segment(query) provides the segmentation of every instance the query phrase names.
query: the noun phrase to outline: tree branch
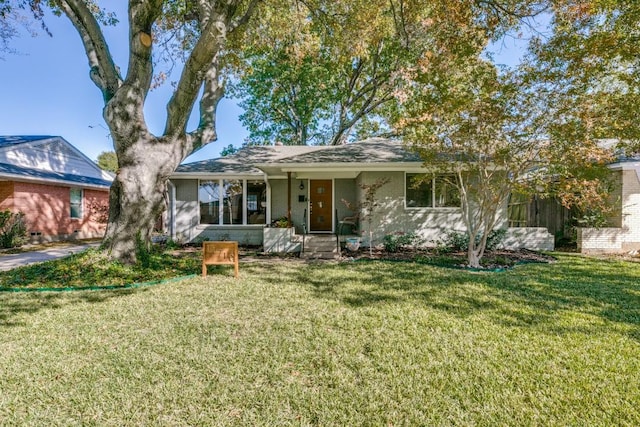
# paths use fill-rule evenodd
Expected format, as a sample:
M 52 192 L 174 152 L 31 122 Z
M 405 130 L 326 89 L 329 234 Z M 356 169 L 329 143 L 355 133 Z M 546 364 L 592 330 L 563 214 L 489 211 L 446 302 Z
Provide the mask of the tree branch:
M 167 106 L 167 120 L 164 133 L 168 136 L 178 136 L 185 133 L 188 116 L 203 84 L 205 92 L 200 105 L 200 122 L 198 130 L 190 134 L 188 139 L 194 145 L 186 148 L 186 154 L 216 138 L 215 127 L 215 110 L 219 100 L 223 97 L 224 86 L 219 83 L 219 71 L 216 61 L 225 45 L 227 34 L 249 19 L 256 6 L 262 0 L 252 0 L 244 14 L 236 21 L 232 20 L 240 3 L 236 0 L 230 0 L 226 2 L 198 2 L 201 35 L 186 62 L 175 92 Z M 207 118 L 208 113 L 211 117 Z
M 222 43 L 226 32 L 226 24 L 216 19 L 210 19 L 207 24 L 185 64 L 179 81 L 175 91 L 167 106 L 167 120 L 164 135 L 177 136 L 184 133 L 189 114 L 205 78 L 211 79 L 214 59 L 222 47 Z
M 215 59 L 207 72 L 204 81 L 204 88 L 202 97 L 200 101 L 199 110 L 200 118 L 198 128 L 195 132 L 190 133 L 189 136 L 192 140 L 192 149 L 197 149 L 213 141 L 217 140 L 217 135 L 215 121 L 217 107 L 224 94 L 224 84 L 219 81 L 219 74 L 217 62 Z
M 162 14 L 162 0 L 152 0 L 150 1 L 131 1 L 129 8 L 129 18 L 130 24 L 129 43 L 130 53 L 128 69 L 125 84 L 140 90 L 146 95 L 150 87 L 153 75 L 153 63 L 151 59 L 152 51 L 152 27 L 157 18 Z M 140 97 L 143 101 L 144 96 Z
M 258 4 L 264 0 L 251 0 L 245 12 L 242 16 L 237 19 L 233 21 L 229 27 L 229 33 L 235 30 L 239 27 L 247 23 L 253 14 Z
M 102 92 L 106 104 L 113 96 L 122 83 L 122 79 L 115 65 L 97 20 L 84 2 L 80 0 L 58 0 L 57 3 L 60 8 L 70 20 L 78 32 L 82 40 L 89 63 L 91 79 Z

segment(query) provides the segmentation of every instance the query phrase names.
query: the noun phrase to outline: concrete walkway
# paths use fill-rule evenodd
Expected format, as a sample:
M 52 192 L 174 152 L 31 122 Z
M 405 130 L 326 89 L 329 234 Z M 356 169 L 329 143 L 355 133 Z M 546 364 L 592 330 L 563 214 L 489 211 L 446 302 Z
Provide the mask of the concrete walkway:
M 65 257 L 85 250 L 91 247 L 99 246 L 100 242 L 84 244 L 55 247 L 46 249 L 20 253 L 18 254 L 0 255 L 0 271 L 6 271 L 18 267 Z

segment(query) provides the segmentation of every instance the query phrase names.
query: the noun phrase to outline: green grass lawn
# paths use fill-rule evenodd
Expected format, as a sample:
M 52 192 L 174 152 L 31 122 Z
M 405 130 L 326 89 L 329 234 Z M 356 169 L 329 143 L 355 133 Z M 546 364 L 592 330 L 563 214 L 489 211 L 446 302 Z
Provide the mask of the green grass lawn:
M 56 293 L 0 293 L 0 425 L 88 425 L 111 426 L 138 425 L 514 425 L 640 425 L 640 264 L 589 259 L 578 256 L 561 256 L 556 264 L 527 264 L 502 273 L 474 273 L 405 262 L 306 263 L 287 261 L 241 263 L 240 279 L 234 280 L 229 268 L 221 268 L 218 274 L 137 289 Z M 10 276 L 0 275 L 3 287 Z

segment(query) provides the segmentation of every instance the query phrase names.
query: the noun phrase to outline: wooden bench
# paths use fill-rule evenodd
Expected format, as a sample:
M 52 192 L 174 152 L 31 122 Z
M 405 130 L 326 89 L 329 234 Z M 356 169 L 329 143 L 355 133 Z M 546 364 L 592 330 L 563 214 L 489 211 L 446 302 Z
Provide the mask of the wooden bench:
M 207 241 L 203 243 L 202 277 L 207 277 L 207 265 L 234 265 L 235 278 L 238 278 L 239 274 L 238 247 L 238 242 L 226 241 Z

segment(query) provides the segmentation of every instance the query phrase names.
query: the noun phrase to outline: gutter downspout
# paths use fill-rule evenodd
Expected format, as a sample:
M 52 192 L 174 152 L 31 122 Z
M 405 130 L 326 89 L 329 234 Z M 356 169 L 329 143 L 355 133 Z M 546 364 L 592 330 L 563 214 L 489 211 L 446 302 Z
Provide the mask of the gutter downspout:
M 175 205 L 176 199 L 176 188 L 174 184 L 169 180 L 167 182 L 169 189 L 169 232 L 171 240 L 174 241 L 176 240 L 176 225 L 175 227 L 176 219 L 176 209 Z

